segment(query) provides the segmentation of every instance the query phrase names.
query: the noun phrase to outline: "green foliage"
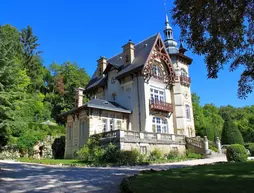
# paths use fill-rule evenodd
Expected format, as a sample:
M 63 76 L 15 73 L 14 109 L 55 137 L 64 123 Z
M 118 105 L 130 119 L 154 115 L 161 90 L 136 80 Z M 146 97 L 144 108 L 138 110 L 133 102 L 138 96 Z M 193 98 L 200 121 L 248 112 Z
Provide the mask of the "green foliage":
M 155 161 L 161 159 L 163 156 L 162 151 L 160 149 L 156 148 L 154 148 L 150 154 L 148 159 L 151 161 Z
M 246 147 L 250 152 L 251 156 L 254 156 L 254 143 L 248 143 L 246 146 Z
M 201 159 L 202 157 L 202 155 L 200 154 L 195 153 L 189 150 L 186 152 L 186 157 L 189 159 Z
M 139 158 L 140 158 L 139 155 L 140 155 L 138 151 L 135 148 L 134 150 L 128 151 L 121 151 L 120 153 L 119 160 L 118 162 L 122 165 L 135 165 L 140 161 Z
M 179 25 L 181 29 L 181 37 L 196 54 L 204 55 L 208 73 L 208 78 L 218 78 L 218 72 L 222 69 L 224 65 L 230 62 L 230 71 L 237 69 L 240 65 L 244 65 L 244 69 L 238 82 L 238 96 L 241 98 L 246 98 L 248 94 L 252 92 L 254 79 L 253 62 L 254 55 L 253 44 L 254 38 L 253 23 L 253 13 L 254 1 L 226 1 L 224 0 L 220 1 L 208 0 L 199 2 L 193 0 L 189 1 L 181 0 L 174 0 L 173 17 L 175 23 Z
M 113 163 L 117 163 L 118 161 L 119 159 L 120 161 L 120 155 L 121 153 L 118 147 L 110 143 L 110 144 L 106 146 L 104 155 L 102 157 L 102 161 L 107 162 Z
M 167 159 L 170 160 L 174 160 L 181 157 L 179 154 L 180 153 L 176 150 L 171 150 L 167 155 Z
M 99 163 L 97 162 L 103 161 L 103 158 L 105 150 L 101 147 L 99 146 L 99 142 L 97 138 L 89 138 L 89 139 L 86 145 L 77 152 L 77 158 L 85 162 L 94 162 Z
M 65 136 L 61 136 L 61 137 L 55 139 L 52 145 L 53 158 L 54 157 L 56 159 L 62 159 L 64 158 L 65 148 Z
M 227 148 L 226 155 L 228 161 L 231 162 L 246 162 L 248 160 L 248 156 L 246 150 L 244 146 L 239 144 L 235 144 L 231 145 L 231 146 Z
M 64 110 L 68 110 L 74 107 L 75 99 L 74 89 L 80 86 L 85 87 L 89 79 L 84 69 L 80 69 L 77 65 L 67 62 L 62 65 L 58 65 L 50 71 L 43 65 L 43 61 L 40 54 L 39 48 L 38 37 L 34 34 L 30 26 L 20 31 L 9 25 L 0 26 L 0 148 L 6 144 L 13 145 L 17 144 L 21 151 L 30 151 L 32 145 L 38 140 L 47 135 L 60 135 L 65 133 L 64 126 L 59 126 L 53 127 L 40 124 L 43 122 L 56 120 L 61 123 L 57 118 L 59 113 Z M 59 92 L 61 87 L 61 79 L 63 84 L 64 93 Z M 35 136 L 29 136 L 29 133 L 33 133 Z
M 241 133 L 237 127 L 235 125 L 230 117 L 226 115 L 222 133 L 222 138 L 221 140 L 222 144 L 244 144 L 243 138 Z

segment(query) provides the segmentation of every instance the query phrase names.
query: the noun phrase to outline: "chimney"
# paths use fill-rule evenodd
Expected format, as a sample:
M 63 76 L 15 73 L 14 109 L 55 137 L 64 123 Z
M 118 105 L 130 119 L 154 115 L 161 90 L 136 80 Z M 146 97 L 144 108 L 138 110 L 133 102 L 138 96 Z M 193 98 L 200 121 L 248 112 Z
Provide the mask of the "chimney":
M 76 106 L 77 108 L 83 105 L 83 93 L 84 89 L 80 87 L 76 89 Z
M 125 65 L 131 64 L 133 61 L 135 57 L 134 52 L 135 50 L 134 45 L 135 45 L 130 39 L 129 42 L 123 46 L 122 45 L 124 56 L 126 58 L 123 58 L 125 62 Z
M 97 77 L 103 76 L 102 75 L 107 66 L 107 58 L 102 56 L 101 55 L 100 59 L 97 60 L 98 66 L 97 64 L 98 68 L 98 72 Z

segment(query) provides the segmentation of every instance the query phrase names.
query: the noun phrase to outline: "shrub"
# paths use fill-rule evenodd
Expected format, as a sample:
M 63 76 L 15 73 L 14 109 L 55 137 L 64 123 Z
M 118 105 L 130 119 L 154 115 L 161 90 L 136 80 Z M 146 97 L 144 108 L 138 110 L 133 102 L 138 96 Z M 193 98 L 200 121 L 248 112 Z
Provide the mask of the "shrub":
M 102 161 L 107 162 L 113 163 L 117 163 L 120 158 L 120 152 L 119 148 L 111 143 L 105 148 L 105 151 L 102 157 Z
M 248 143 L 246 146 L 246 147 L 250 152 L 251 156 L 254 156 L 254 143 Z
M 241 133 L 237 127 L 234 124 L 232 120 L 229 115 L 225 115 L 224 121 L 225 120 L 222 132 L 222 140 L 221 138 L 222 144 L 244 144 L 244 141 Z
M 82 161 L 87 162 L 91 160 L 90 151 L 89 147 L 86 145 L 84 147 L 80 149 L 77 153 L 77 158 Z
M 171 150 L 167 156 L 167 159 L 170 160 L 176 159 L 181 157 L 180 155 L 179 157 L 179 152 L 176 150 L 172 150 L 172 152 Z
M 210 149 L 215 152 L 218 152 L 218 148 L 217 148 L 213 146 L 211 146 Z
M 203 156 L 200 154 L 195 153 L 191 151 L 187 151 L 186 153 L 186 157 L 189 159 L 201 159 Z
M 120 152 L 119 163 L 122 165 L 135 165 L 139 162 L 138 158 L 139 160 L 139 153 L 135 148 L 134 150 L 128 151 L 122 151 Z
M 226 155 L 228 161 L 231 162 L 246 162 L 248 158 L 248 156 L 246 150 L 244 146 L 239 144 L 234 144 L 232 145 L 227 148 Z
M 152 149 L 154 150 L 150 153 L 149 160 L 152 161 L 158 160 L 162 158 L 162 153 L 160 149 L 154 148 L 156 149 Z
M 55 159 L 62 159 L 64 158 L 65 146 L 65 136 L 61 136 L 61 137 L 55 139 L 51 147 L 52 149 L 53 155 Z

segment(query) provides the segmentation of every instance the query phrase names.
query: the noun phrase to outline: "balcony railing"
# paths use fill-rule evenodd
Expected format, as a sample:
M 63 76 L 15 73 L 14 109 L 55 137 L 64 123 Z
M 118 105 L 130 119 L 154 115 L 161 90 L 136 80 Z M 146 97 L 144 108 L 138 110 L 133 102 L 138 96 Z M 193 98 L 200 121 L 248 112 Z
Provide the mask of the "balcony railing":
M 181 84 L 189 86 L 191 82 L 191 81 L 190 77 L 184 76 L 180 76 L 180 82 Z
M 154 100 L 150 100 L 150 109 L 153 110 L 160 111 L 171 112 L 172 114 L 173 110 L 173 105 L 169 103 L 158 101 Z

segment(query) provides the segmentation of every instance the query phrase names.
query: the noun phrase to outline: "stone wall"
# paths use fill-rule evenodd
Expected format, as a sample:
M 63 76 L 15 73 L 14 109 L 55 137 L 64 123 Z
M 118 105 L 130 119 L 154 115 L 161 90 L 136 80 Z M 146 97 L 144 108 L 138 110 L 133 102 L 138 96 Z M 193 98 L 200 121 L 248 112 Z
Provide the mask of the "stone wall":
M 56 137 L 48 136 L 43 139 L 45 140 L 39 141 L 34 145 L 33 150 L 34 151 L 33 155 L 28 155 L 28 153 L 26 152 L 20 152 L 16 146 L 15 145 L 11 146 L 6 146 L 1 149 L 3 150 L 0 150 L 0 159 L 14 159 L 22 157 L 32 157 L 38 159 L 49 158 L 53 158 L 52 147 L 51 147 Z

